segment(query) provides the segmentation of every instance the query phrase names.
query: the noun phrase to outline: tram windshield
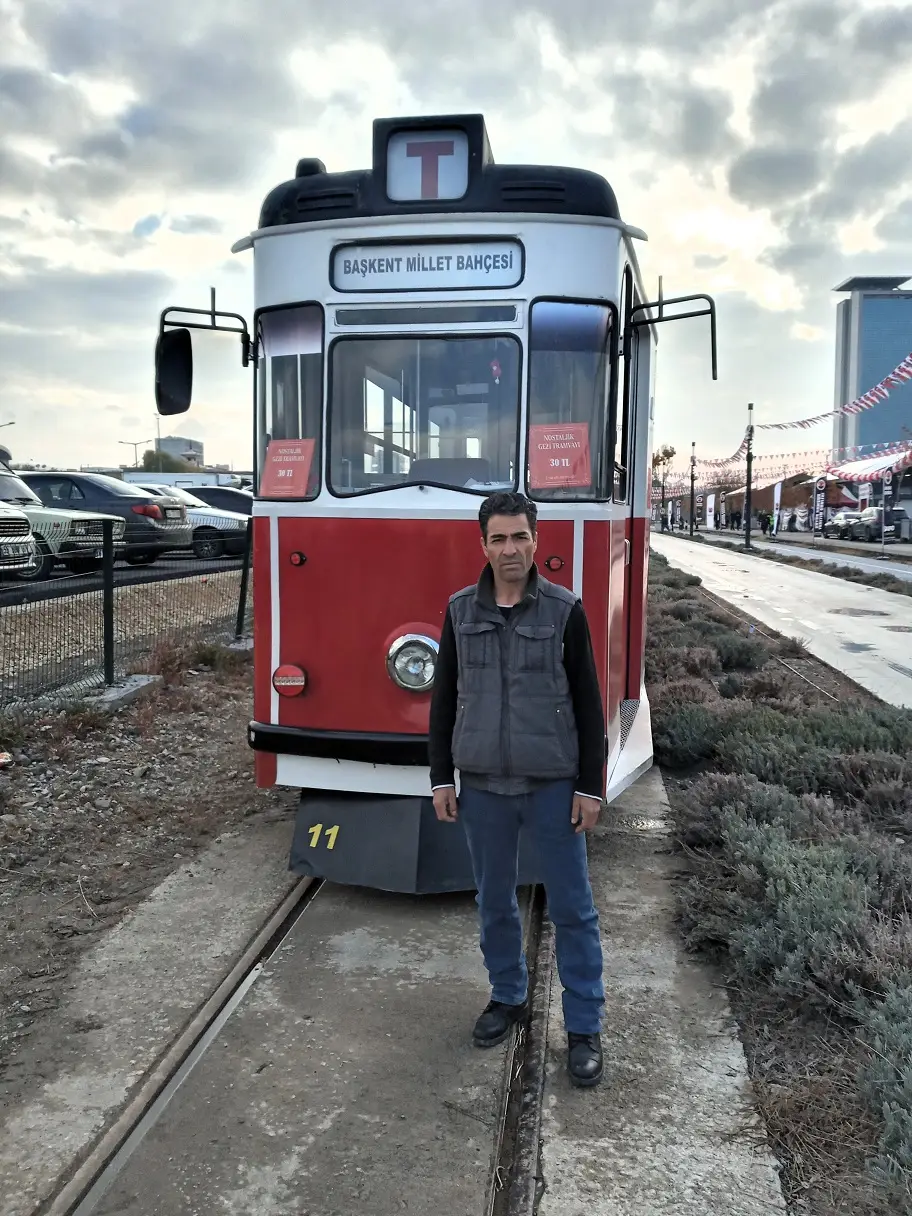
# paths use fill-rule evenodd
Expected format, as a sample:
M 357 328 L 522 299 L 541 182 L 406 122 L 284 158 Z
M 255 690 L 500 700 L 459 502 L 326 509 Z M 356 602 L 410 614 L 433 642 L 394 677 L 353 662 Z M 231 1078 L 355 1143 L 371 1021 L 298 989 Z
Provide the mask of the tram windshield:
M 335 341 L 331 353 L 329 416 L 330 439 L 330 489 L 337 494 L 348 495 L 425 482 L 486 494 L 516 484 L 519 429 L 520 345 L 510 336 L 447 337 L 423 336 L 413 337 L 346 337 Z

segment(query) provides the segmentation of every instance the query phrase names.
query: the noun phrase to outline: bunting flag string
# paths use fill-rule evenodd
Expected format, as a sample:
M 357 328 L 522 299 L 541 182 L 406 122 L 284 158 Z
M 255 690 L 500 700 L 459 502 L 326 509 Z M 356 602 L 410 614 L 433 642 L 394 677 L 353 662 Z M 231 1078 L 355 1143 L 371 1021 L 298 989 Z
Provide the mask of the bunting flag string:
M 874 387 L 852 401 L 832 411 L 812 417 L 792 422 L 780 423 L 756 424 L 755 430 L 774 430 L 807 429 L 819 423 L 840 415 L 852 415 L 861 413 L 889 397 L 889 390 L 912 381 L 912 351 L 895 369 Z
M 861 458 L 904 450 L 912 441 L 895 440 L 873 444 L 853 445 L 835 449 L 830 447 L 804 450 L 761 454 L 754 454 L 754 464 L 772 460 L 791 461 L 807 461 L 817 466 L 833 460 L 845 461 L 854 457 Z M 722 460 L 697 458 L 696 463 L 698 468 L 712 468 L 721 467 L 735 462 L 740 458 L 737 453 L 735 457 Z M 742 444 L 740 451 L 741 463 L 746 452 L 746 444 Z
M 734 463 L 746 455 L 748 444 L 748 436 L 745 430 L 745 435 L 739 447 L 733 455 L 727 458 L 721 459 L 715 459 L 697 460 L 696 463 L 703 466 L 718 468 Z

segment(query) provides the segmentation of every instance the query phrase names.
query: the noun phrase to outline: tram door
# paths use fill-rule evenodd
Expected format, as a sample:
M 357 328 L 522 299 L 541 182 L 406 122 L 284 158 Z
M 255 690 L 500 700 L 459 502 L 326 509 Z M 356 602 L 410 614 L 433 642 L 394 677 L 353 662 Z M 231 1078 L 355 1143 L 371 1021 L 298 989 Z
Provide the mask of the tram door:
M 624 576 L 626 614 L 625 627 L 626 669 L 624 698 L 635 700 L 640 697 L 642 677 L 642 656 L 645 628 L 645 583 L 648 558 L 648 512 L 650 507 L 651 473 L 648 467 L 649 389 L 650 367 L 647 331 L 631 324 L 632 312 L 641 302 L 630 267 L 626 266 L 624 274 L 621 305 L 622 331 L 619 366 L 616 442 L 616 500 L 626 506 L 626 538 L 628 542 Z M 645 478 L 647 483 L 645 504 L 642 515 L 637 515 L 639 490 Z

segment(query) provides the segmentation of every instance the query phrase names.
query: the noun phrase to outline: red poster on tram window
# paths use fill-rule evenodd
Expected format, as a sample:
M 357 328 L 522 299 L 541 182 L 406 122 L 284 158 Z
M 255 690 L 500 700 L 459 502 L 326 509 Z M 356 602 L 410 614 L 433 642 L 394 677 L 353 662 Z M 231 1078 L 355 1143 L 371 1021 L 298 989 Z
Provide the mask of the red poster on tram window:
M 286 440 L 270 440 L 267 450 L 260 490 L 261 497 L 278 497 L 301 498 L 307 496 L 315 445 L 314 438 Z
M 589 428 L 587 423 L 551 425 L 530 425 L 529 474 L 529 485 L 531 490 L 552 488 L 589 487 L 591 483 Z

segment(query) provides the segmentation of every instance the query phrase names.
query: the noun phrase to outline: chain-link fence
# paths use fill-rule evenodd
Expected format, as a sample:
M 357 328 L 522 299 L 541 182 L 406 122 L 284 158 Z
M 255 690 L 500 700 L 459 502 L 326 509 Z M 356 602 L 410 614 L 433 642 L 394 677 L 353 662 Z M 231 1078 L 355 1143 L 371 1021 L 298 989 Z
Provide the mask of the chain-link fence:
M 250 629 L 253 602 L 250 593 L 251 529 L 245 554 L 235 558 L 204 560 L 178 553 L 147 566 L 116 565 L 114 536 L 105 535 L 101 568 L 93 574 L 75 575 L 56 571 L 41 581 L 15 581 L 7 577 L 0 581 L 0 705 L 20 705 L 42 696 L 72 694 L 113 681 L 134 670 L 162 644 L 182 645 L 199 640 L 241 635 Z

